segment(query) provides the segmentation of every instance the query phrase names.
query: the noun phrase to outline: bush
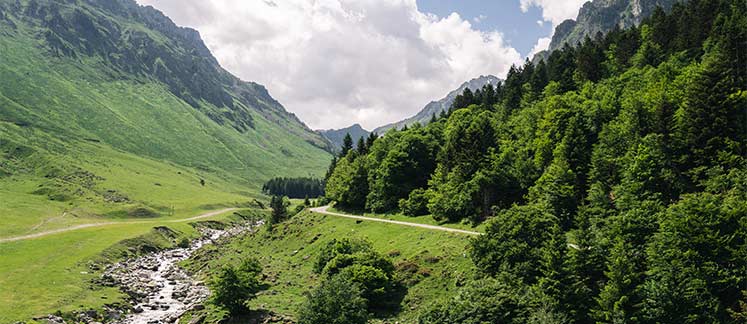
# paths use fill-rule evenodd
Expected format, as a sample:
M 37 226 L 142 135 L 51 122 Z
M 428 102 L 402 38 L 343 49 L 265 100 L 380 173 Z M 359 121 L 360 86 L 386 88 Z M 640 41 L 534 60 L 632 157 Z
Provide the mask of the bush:
M 319 273 L 323 273 L 327 279 L 342 277 L 351 282 L 357 284 L 362 296 L 367 300 L 369 310 L 388 310 L 398 307 L 399 303 L 404 295 L 399 295 L 401 286 L 394 279 L 394 266 L 391 261 L 382 255 L 372 250 L 370 242 L 347 239 L 330 241 L 322 251 L 315 264 L 315 270 Z
M 385 307 L 388 303 L 388 295 L 392 290 L 391 274 L 385 273 L 382 269 L 371 266 L 358 264 L 355 264 L 343 269 L 338 276 L 345 278 L 360 286 L 362 296 L 367 300 L 370 307 L 375 308 Z
M 261 266 L 256 259 L 249 259 L 244 261 L 238 267 L 230 266 L 226 266 L 220 270 L 217 276 L 210 283 L 210 287 L 213 294 L 211 298 L 212 303 L 227 310 L 232 314 L 240 314 L 248 311 L 247 302 L 255 297 L 258 292 L 264 289 L 259 277 L 262 270 Z
M 429 214 L 428 207 L 429 198 L 425 189 L 416 189 L 411 192 L 408 199 L 403 199 L 399 201 L 399 207 L 404 215 L 413 217 L 425 215 Z
M 340 272 L 345 268 L 357 264 L 371 266 L 380 269 L 389 275 L 394 271 L 394 267 L 390 260 L 389 260 L 380 254 L 374 251 L 365 251 L 361 252 L 357 252 L 353 254 L 340 254 L 328 262 L 323 269 L 323 273 L 331 276 Z
M 347 278 L 340 276 L 335 276 L 325 281 L 317 288 L 308 295 L 306 300 L 299 310 L 298 319 L 298 324 L 365 324 L 368 320 L 367 301 L 362 296 L 362 292 L 358 285 L 354 283 Z
M 340 240 L 334 239 L 326 244 L 320 253 L 314 265 L 314 271 L 321 274 L 327 264 L 327 263 L 336 257 L 340 254 L 353 254 L 362 251 L 368 251 L 372 249 L 369 242 L 351 239 L 342 239 Z
M 429 307 L 418 319 L 418 323 L 458 323 L 471 324 L 494 323 L 526 323 L 527 308 L 521 300 L 517 291 L 495 279 L 486 279 L 473 282 L 458 292 L 457 296 L 449 300 L 443 300 Z

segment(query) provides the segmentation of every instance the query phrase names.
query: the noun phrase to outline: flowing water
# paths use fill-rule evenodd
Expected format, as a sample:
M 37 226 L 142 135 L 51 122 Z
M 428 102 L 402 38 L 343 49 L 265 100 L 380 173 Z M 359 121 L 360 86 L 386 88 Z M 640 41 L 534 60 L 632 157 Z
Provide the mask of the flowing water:
M 178 267 L 178 263 L 188 258 L 196 251 L 207 244 L 211 244 L 223 237 L 234 236 L 250 230 L 253 226 L 242 226 L 224 230 L 207 229 L 203 231 L 204 237 L 194 242 L 188 248 L 178 248 L 155 253 L 114 264 L 107 268 L 104 277 L 114 281 L 124 291 L 134 298 L 134 312 L 127 315 L 114 323 L 119 324 L 150 324 L 173 323 L 187 311 L 201 306 L 209 296 L 209 289 L 202 283 L 197 281 Z

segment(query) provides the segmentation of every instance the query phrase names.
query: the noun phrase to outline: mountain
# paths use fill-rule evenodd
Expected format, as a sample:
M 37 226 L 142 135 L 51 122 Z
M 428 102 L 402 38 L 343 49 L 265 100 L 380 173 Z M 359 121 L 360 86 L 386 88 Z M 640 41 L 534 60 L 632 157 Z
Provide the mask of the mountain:
M 324 172 L 332 145 L 289 112 L 260 84 L 242 81 L 222 68 L 202 41 L 197 31 L 175 25 L 170 19 L 154 8 L 141 6 L 132 0 L 0 0 L 0 107 L 0 145 L 4 150 L 4 159 L 16 162 L 0 164 L 0 173 L 11 174 L 25 169 L 23 157 L 40 153 L 53 161 L 62 156 L 76 154 L 82 146 L 92 146 L 94 150 L 110 150 L 226 175 L 253 186 L 275 175 L 305 175 Z M 21 156 L 13 155 L 17 151 L 29 152 Z
M 319 133 L 331 142 L 334 146 L 336 150 L 342 147 L 344 138 L 346 134 L 350 134 L 355 144 L 359 138 L 363 137 L 364 139 L 369 136 L 370 132 L 362 128 L 362 126 L 358 124 L 355 124 L 351 126 L 346 128 L 336 130 L 332 129 L 328 130 L 320 130 Z
M 595 0 L 584 3 L 576 19 L 568 19 L 557 26 L 547 51 L 539 52 L 533 60 L 537 61 L 541 58 L 546 58 L 553 51 L 561 48 L 566 44 L 573 46 L 582 41 L 587 36 L 594 37 L 599 33 L 605 34 L 617 26 L 621 29 L 626 29 L 640 24 L 642 20 L 650 16 L 658 6 L 668 12 L 674 4 L 682 0 Z
M 421 111 L 414 116 L 404 120 L 377 128 L 372 132 L 379 134 L 383 134 L 390 129 L 395 128 L 400 129 L 406 125 L 411 125 L 416 123 L 427 124 L 431 119 L 433 115 L 439 115 L 441 112 L 449 109 L 457 96 L 463 93 L 466 88 L 470 88 L 472 91 L 479 89 L 488 84 L 495 85 L 502 80 L 489 74 L 488 76 L 481 76 L 464 83 L 457 89 L 451 92 L 445 97 L 437 101 L 434 101 L 425 106 Z

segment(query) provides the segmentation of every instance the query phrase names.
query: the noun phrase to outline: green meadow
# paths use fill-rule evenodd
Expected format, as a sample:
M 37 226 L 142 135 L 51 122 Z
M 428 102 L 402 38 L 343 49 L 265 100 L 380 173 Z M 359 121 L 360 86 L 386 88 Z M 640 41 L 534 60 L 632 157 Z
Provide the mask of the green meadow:
M 393 318 L 376 320 L 394 322 L 413 322 L 420 308 L 436 300 L 450 296 L 457 291 L 457 286 L 473 276 L 473 267 L 466 250 L 471 236 L 368 221 L 359 222 L 355 220 L 324 215 L 303 211 L 289 220 L 276 226 L 271 233 L 265 228 L 256 234 L 239 238 L 224 246 L 208 246 L 183 264 L 185 268 L 206 279 L 219 268 L 227 264 L 237 263 L 245 257 L 257 257 L 263 266 L 264 281 L 271 287 L 250 302 L 252 309 L 272 312 L 295 318 L 297 309 L 304 299 L 304 294 L 318 285 L 320 277 L 312 271 L 314 261 L 323 247 L 331 240 L 337 238 L 358 238 L 370 241 L 375 250 L 391 258 L 397 269 L 397 275 L 408 288 L 402 304 L 402 311 Z M 205 315 L 208 322 L 222 318 L 223 313 L 210 306 L 205 310 L 192 316 Z
M 168 240 L 154 233 L 153 227 L 165 226 L 177 233 L 179 237 L 196 237 L 196 230 L 186 222 L 173 222 L 165 223 L 154 221 L 150 223 L 122 224 L 83 229 L 29 240 L 0 243 L 0 254 L 2 258 L 0 265 L 0 306 L 0 322 L 9 323 L 28 320 L 34 317 L 60 312 L 85 311 L 91 309 L 101 309 L 103 306 L 123 302 L 125 296 L 116 288 L 96 286 L 93 282 L 102 273 L 91 270 L 89 265 L 96 262 L 103 263 L 116 261 L 118 253 L 105 253 L 128 248 L 120 245 L 123 240 L 135 238 L 159 247 L 172 247 L 175 240 Z M 226 220 L 226 214 L 208 218 L 216 220 Z

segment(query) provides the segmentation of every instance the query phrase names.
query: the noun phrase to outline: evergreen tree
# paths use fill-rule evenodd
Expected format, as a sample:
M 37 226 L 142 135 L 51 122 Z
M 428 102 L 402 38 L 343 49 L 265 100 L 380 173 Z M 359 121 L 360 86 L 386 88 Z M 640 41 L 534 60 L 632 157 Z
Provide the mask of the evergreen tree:
M 288 218 L 287 204 L 285 198 L 278 196 L 271 196 L 270 208 L 272 209 L 270 217 L 267 225 L 271 228 L 276 224 L 280 223 Z
M 367 154 L 368 153 L 368 149 L 366 145 L 365 141 L 363 137 L 362 137 L 358 139 L 356 151 L 357 151 L 359 156 L 363 156 Z
M 343 139 L 343 144 L 341 148 L 340 156 L 341 158 L 347 156 L 348 152 L 350 152 L 353 148 L 353 141 L 351 136 L 348 132 L 345 137 Z

